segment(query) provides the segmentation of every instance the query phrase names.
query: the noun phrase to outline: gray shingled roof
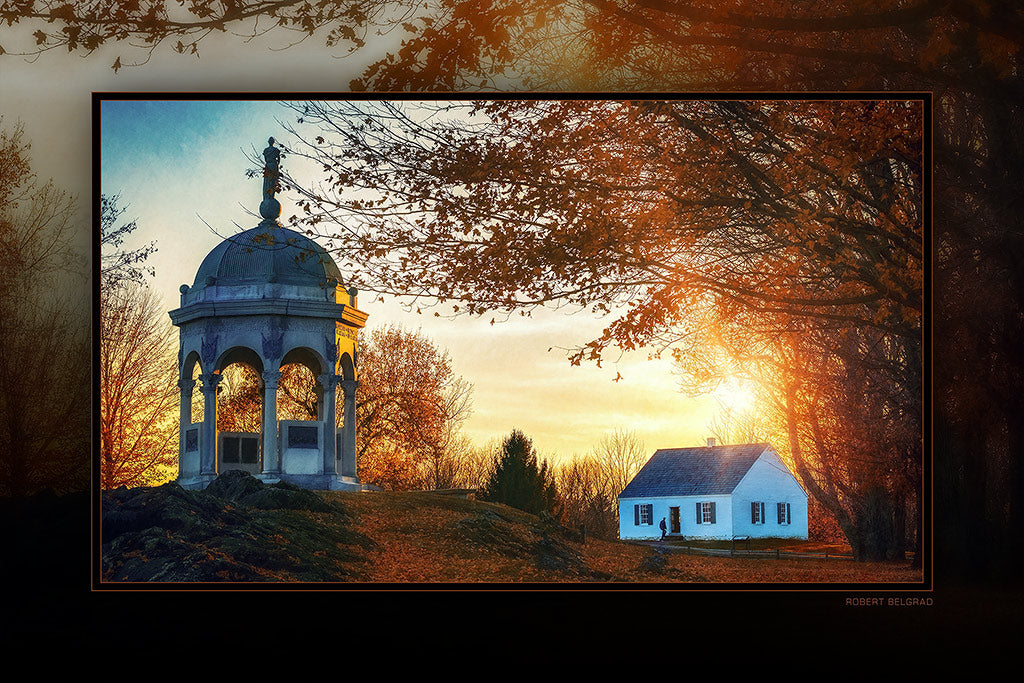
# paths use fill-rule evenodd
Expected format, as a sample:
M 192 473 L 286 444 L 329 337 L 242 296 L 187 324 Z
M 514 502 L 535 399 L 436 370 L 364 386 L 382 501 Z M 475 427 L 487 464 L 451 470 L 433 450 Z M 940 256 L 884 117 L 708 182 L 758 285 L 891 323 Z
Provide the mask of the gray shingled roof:
M 710 495 L 731 493 L 763 451 L 770 448 L 768 443 L 667 449 L 658 450 L 619 495 L 619 498 L 632 498 L 683 495 Z

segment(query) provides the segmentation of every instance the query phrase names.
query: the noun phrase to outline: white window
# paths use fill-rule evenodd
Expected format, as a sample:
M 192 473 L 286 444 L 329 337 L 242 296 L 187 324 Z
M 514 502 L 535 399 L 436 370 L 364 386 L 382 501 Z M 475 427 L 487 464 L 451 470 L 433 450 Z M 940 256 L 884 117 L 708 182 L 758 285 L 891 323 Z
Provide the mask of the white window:
M 641 524 L 649 525 L 653 524 L 653 504 L 640 505 L 640 518 Z
M 765 506 L 764 502 L 751 502 L 751 520 L 752 524 L 765 524 Z
M 696 505 L 696 520 L 698 524 L 714 524 L 716 521 L 715 506 L 715 502 L 698 502 Z
M 653 504 L 639 504 L 634 506 L 635 520 L 635 525 L 653 525 Z
M 702 523 L 714 523 L 714 502 L 703 502 L 702 505 Z
M 788 503 L 779 502 L 777 505 L 778 525 L 789 525 L 791 522 L 791 511 L 790 504 Z

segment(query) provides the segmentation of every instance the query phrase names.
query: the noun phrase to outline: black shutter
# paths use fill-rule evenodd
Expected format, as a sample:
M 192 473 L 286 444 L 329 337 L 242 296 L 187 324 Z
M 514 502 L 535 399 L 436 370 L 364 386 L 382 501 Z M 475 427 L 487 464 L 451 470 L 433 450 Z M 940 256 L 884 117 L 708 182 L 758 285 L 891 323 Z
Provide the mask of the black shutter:
M 699 501 L 696 504 L 696 524 L 702 524 L 702 505 Z
M 634 506 L 634 522 L 635 526 L 639 526 L 640 522 L 639 503 Z
M 790 514 L 791 510 L 790 505 L 789 503 L 786 503 L 786 523 L 789 524 L 791 523 L 791 518 Z
M 653 518 L 653 504 L 647 504 L 648 521 L 648 525 L 654 525 Z
M 710 523 L 716 523 L 716 505 L 715 501 L 710 503 L 711 508 Z
M 765 511 L 765 503 L 761 501 L 760 506 L 760 512 L 761 524 L 765 524 L 766 522 Z
M 757 522 L 757 516 L 756 511 L 758 503 L 754 502 L 751 502 L 751 523 L 753 524 Z

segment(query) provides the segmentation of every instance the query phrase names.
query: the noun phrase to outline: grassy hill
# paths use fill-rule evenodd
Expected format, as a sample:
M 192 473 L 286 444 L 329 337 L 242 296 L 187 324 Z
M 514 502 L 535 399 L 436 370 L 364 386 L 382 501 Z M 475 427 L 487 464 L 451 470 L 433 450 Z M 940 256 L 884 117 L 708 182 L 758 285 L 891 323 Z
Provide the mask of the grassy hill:
M 172 483 L 160 487 L 106 491 L 102 499 L 103 530 L 101 559 L 102 581 L 187 582 L 344 582 L 377 583 L 689 582 L 702 583 L 761 582 L 919 582 L 921 574 L 904 565 L 797 559 L 749 559 L 693 556 L 652 545 L 586 539 L 552 521 L 502 505 L 423 492 L 310 492 L 286 484 L 266 485 L 243 473 L 226 473 L 203 491 L 186 491 Z

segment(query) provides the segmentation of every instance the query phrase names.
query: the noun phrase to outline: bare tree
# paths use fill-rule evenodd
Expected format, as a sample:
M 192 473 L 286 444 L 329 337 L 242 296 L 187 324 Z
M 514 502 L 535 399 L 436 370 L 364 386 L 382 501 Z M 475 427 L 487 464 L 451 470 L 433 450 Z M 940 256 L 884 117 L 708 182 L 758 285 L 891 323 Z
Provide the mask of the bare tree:
M 101 195 L 101 234 L 100 238 L 101 256 L 101 289 L 109 290 L 130 282 L 143 283 L 145 274 L 155 275 L 155 269 L 144 264 L 146 259 L 157 250 L 155 241 L 135 249 L 123 249 L 123 244 L 138 227 L 137 222 L 133 220 L 126 222 L 121 219 L 126 209 L 118 206 L 120 199 L 120 195 L 107 196 Z
M 89 355 L 87 338 L 77 318 L 64 301 L 27 302 L 13 308 L 0 303 L 0 403 L 0 494 L 22 496 L 44 489 L 60 492 L 84 489 L 88 481 L 88 452 L 84 445 L 88 443 L 89 417 L 89 366 L 81 360 Z
M 458 486 L 462 488 L 480 489 L 488 479 L 491 474 L 496 453 L 500 450 L 500 440 L 492 439 L 482 446 L 473 446 L 460 453 L 461 461 L 459 471 L 460 476 Z
M 123 221 L 124 209 L 118 207 L 119 195 L 101 197 L 100 229 L 99 368 L 99 399 L 100 484 L 103 489 L 151 485 L 173 476 L 177 461 L 179 391 L 177 387 L 176 335 L 157 296 L 145 284 L 145 274 L 156 274 L 144 262 L 157 249 L 154 242 L 136 249 L 126 249 L 124 245 L 138 226 L 136 221 Z
M 762 414 L 752 410 L 738 410 L 719 400 L 719 410 L 706 425 L 707 430 L 717 443 L 722 445 L 731 444 L 758 443 L 768 441 L 769 430 Z
M 178 435 L 177 412 L 179 393 L 176 385 L 177 365 L 174 349 L 175 334 L 158 300 L 152 291 L 136 283 L 129 283 L 109 291 L 101 291 L 99 368 L 100 376 L 100 484 L 103 489 L 154 484 L 171 474 L 176 464 Z
M 607 476 L 606 469 L 594 455 L 575 455 L 557 469 L 556 479 L 563 506 L 563 524 L 571 528 L 582 528 L 589 535 L 610 540 L 617 538 L 617 501 L 611 493 L 610 480 Z
M 470 478 L 472 470 L 471 456 L 473 447 L 468 437 L 460 431 L 456 425 L 449 425 L 441 439 L 431 444 L 422 463 L 422 474 L 425 487 L 436 489 L 461 488 L 464 482 Z
M 472 446 L 470 441 L 461 431 L 461 426 L 471 411 L 472 385 L 459 376 L 450 380 L 439 398 L 442 414 L 446 416 L 444 425 L 426 443 L 424 462 L 426 473 L 425 481 L 430 487 L 439 489 L 455 487 L 462 478 L 466 459 Z
M 648 455 L 642 442 L 634 432 L 618 429 L 605 435 L 589 454 L 583 456 L 575 455 L 557 469 L 556 477 L 564 511 L 563 516 L 564 523 L 572 527 L 584 527 L 588 534 L 607 539 L 617 538 L 618 526 L 618 508 L 617 497 L 629 482 L 647 461 Z
M 634 432 L 618 429 L 604 436 L 592 452 L 606 478 L 609 495 L 614 500 L 649 459 L 643 443 Z
M 81 361 L 87 354 L 87 321 L 80 311 L 88 310 L 67 293 L 69 273 L 73 279 L 77 258 L 69 242 L 77 205 L 72 197 L 49 182 L 41 184 L 32 172 L 27 141 L 20 125 L 6 130 L 0 118 L 0 273 L 0 412 L 0 494 L 22 496 L 46 488 L 59 492 L 84 488 L 88 480 L 87 438 L 89 426 L 89 365 Z

